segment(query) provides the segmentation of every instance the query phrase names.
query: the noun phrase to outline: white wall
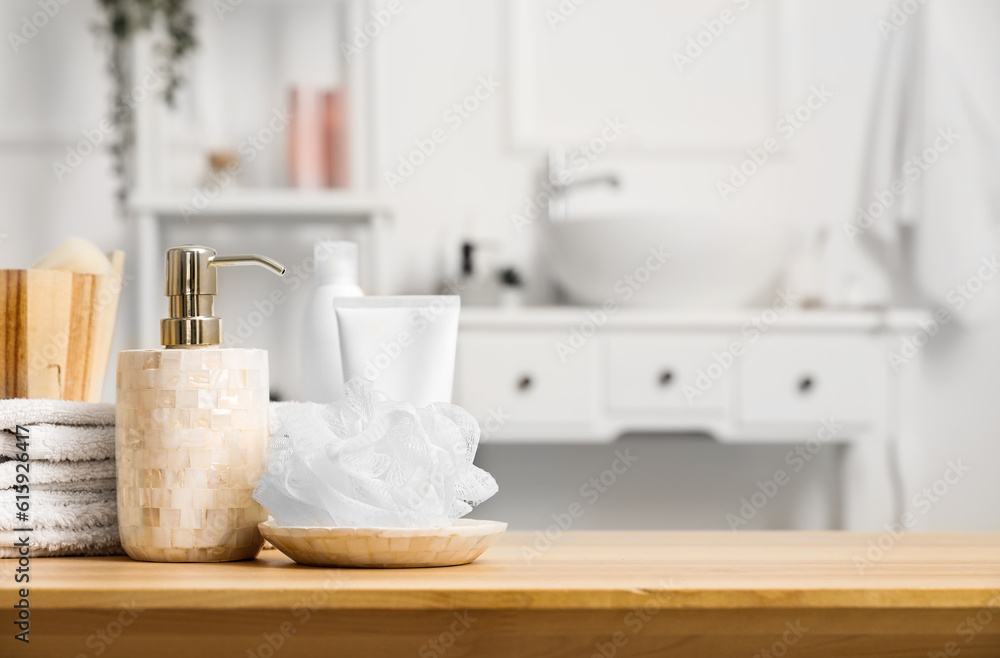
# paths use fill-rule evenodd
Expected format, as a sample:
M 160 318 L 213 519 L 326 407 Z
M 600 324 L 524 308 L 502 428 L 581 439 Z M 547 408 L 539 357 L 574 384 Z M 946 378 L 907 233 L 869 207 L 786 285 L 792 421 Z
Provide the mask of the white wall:
M 109 88 L 103 75 L 104 60 L 92 33 L 95 15 L 92 3 L 78 0 L 67 5 L 15 53 L 10 41 L 10 32 L 22 33 L 22 19 L 40 10 L 34 2 L 4 3 L 0 9 L 0 23 L 4 41 L 0 56 L 0 81 L 3 90 L 0 105 L 0 183 L 5 203 L 2 232 L 7 235 L 0 248 L 4 263 L 25 265 L 26 260 L 41 256 L 57 239 L 76 233 L 88 238 L 107 250 L 123 246 L 123 224 L 114 217 L 113 198 L 114 183 L 109 174 L 110 161 L 103 149 L 85 158 L 79 168 L 59 181 L 53 171 L 52 163 L 65 159 L 67 147 L 84 138 L 83 131 L 99 126 Z
M 515 232 L 509 217 L 522 208 L 543 161 L 541 149 L 510 149 L 508 94 L 513 85 L 507 65 L 509 11 L 502 1 L 423 0 L 409 3 L 371 47 L 376 66 L 376 150 L 372 172 L 388 194 L 382 175 L 414 142 L 439 126 L 449 130 L 448 141 L 390 196 L 398 209 L 388 264 L 392 292 L 433 291 L 459 236 L 472 233 L 502 241 L 505 258 L 529 267 L 534 262 L 534 236 Z M 0 255 L 9 266 L 22 266 L 67 235 L 84 235 L 106 250 L 127 246 L 126 224 L 115 216 L 109 160 L 103 152 L 91 156 L 61 183 L 52 174 L 52 162 L 99 121 L 107 94 L 103 53 L 91 30 L 97 12 L 90 0 L 73 0 L 17 53 L 0 48 L 0 195 L 5 201 Z M 789 0 L 780 4 L 776 113 L 795 107 L 811 85 L 826 84 L 835 97 L 789 143 L 786 157 L 774 159 L 731 201 L 751 221 L 777 213 L 793 219 L 795 228 L 828 221 L 835 226 L 853 214 L 875 56 L 881 38 L 874 22 L 886 12 L 884 3 Z M 515 527 L 540 527 L 575 498 L 586 477 L 608 467 L 615 449 L 629 447 L 643 457 L 636 470 L 599 501 L 577 527 L 725 527 L 723 517 L 781 464 L 785 449 L 731 447 L 683 438 L 641 437 L 607 447 L 482 447 L 482 463 L 497 475 L 502 493 L 484 506 L 483 515 L 510 519 Z M 1000 499 L 1000 479 L 990 473 L 1000 454 L 994 438 L 1000 411 L 990 398 L 1000 358 L 994 338 L 1000 324 L 994 312 L 986 324 L 966 329 L 950 326 L 925 349 L 924 399 L 908 409 L 908 424 L 922 431 L 903 436 L 909 495 L 942 474 L 948 459 L 961 458 L 974 466 L 972 472 L 920 521 L 928 529 L 999 529 L 991 503 Z M 627 184 L 619 196 L 598 190 L 578 200 L 599 212 L 714 211 L 722 205 L 714 185 L 740 158 L 739 153 L 630 154 L 623 149 L 600 159 L 599 168 L 618 171 Z M 824 527 L 835 521 L 837 455 L 830 452 L 755 520 L 756 527 Z M 442 114 L 472 91 L 480 75 L 496 74 L 502 86 L 461 128 L 452 132 Z M 309 236 L 263 232 L 238 235 L 242 249 L 259 243 L 292 260 L 306 255 Z M 225 65 L 235 78 L 255 79 L 254 61 L 268 51 L 248 42 L 226 49 Z M 20 31 L 22 17 L 38 10 L 34 2 L 19 1 L 0 5 L 0 32 Z M 227 34 L 228 43 L 239 44 L 240 16 L 220 20 L 208 9 L 203 13 L 203 34 Z M 226 312 L 245 312 L 251 294 L 238 294 Z M 295 352 L 286 345 L 272 350 L 272 360 L 289 361 Z M 129 323 L 121 324 L 118 344 L 132 347 Z M 286 309 L 280 321 L 296 325 L 297 301 Z M 706 19 L 731 2 L 704 3 Z M 215 234 L 210 239 L 235 245 L 238 237 Z M 295 369 L 278 367 L 277 377 L 291 378 Z M 241 288 L 272 284 L 255 277 Z M 181 114 L 198 119 L 196 102 Z M 195 178 L 185 169 L 176 179 Z

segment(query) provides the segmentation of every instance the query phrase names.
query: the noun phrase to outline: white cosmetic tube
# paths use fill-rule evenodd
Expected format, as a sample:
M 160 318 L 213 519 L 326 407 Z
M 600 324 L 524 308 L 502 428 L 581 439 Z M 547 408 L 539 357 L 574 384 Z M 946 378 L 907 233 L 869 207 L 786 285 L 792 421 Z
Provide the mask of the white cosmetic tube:
M 359 376 L 373 381 L 375 389 L 395 400 L 409 402 L 420 408 L 434 402 L 450 402 L 452 396 L 460 303 L 459 296 L 380 296 L 357 298 L 336 298 L 333 303 L 338 325 L 345 382 Z

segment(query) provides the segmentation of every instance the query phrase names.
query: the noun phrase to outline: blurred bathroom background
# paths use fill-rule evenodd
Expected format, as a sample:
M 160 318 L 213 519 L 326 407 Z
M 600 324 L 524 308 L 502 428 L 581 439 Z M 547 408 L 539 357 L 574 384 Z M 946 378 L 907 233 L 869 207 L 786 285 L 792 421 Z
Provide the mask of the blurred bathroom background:
M 455 402 L 470 405 L 487 429 L 476 462 L 494 474 L 501 491 L 472 515 L 554 535 L 565 529 L 876 529 L 896 523 L 923 530 L 999 530 L 1000 283 L 991 282 L 1000 214 L 1000 5 L 986 0 L 222 0 L 191 2 L 195 40 L 171 109 L 161 99 L 166 80 L 155 38 L 140 33 L 119 61 L 129 78 L 119 88 L 110 72 L 104 8 L 95 0 L 17 0 L 0 6 L 5 48 L 0 58 L 0 254 L 6 267 L 23 267 L 70 235 L 127 252 L 126 271 L 115 349 L 158 346 L 163 249 L 182 243 L 209 244 L 223 253 L 266 253 L 292 269 L 279 284 L 264 271 L 220 278 L 227 342 L 269 349 L 274 397 L 302 400 L 302 320 L 316 239 L 351 239 L 362 245 L 362 285 L 369 294 L 462 293 L 464 306 Z M 683 390 L 744 327 L 791 289 L 795 307 L 773 323 L 794 348 L 737 355 L 716 407 L 693 413 Z M 809 442 L 821 420 L 807 405 L 836 390 L 815 410 L 836 418 L 841 402 L 860 408 L 858 437 L 881 443 L 871 452 L 832 440 L 798 464 L 788 453 Z M 717 338 L 686 372 L 653 363 L 679 331 L 679 363 L 699 336 Z M 136 138 L 119 174 L 111 147 L 121 133 L 105 120 L 124 101 Z M 845 522 L 845 501 L 853 497 L 890 512 L 858 523 Z M 788 411 L 798 401 L 765 376 L 787 370 L 806 409 Z M 853 379 L 875 392 L 858 403 Z M 917 337 L 912 356 L 903 352 L 907 337 Z

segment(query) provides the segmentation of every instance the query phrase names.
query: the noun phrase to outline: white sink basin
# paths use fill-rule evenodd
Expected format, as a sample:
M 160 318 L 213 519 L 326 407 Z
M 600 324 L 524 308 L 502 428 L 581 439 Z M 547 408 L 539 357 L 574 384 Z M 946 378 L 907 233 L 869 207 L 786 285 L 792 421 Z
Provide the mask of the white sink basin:
M 572 304 L 601 305 L 610 300 L 620 305 L 697 308 L 738 307 L 764 304 L 773 298 L 783 269 L 791 254 L 793 233 L 787 221 L 744 217 L 663 218 L 641 217 L 615 219 L 579 218 L 544 224 L 544 241 L 554 281 Z M 661 249 L 671 255 L 658 271 L 651 271 L 659 260 L 650 258 Z

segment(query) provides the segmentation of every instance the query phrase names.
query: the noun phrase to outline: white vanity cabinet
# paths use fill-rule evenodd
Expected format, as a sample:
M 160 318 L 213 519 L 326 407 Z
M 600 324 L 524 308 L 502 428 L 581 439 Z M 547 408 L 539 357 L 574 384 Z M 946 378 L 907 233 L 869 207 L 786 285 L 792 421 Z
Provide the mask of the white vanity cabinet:
M 887 358 L 904 337 L 918 333 L 922 311 L 857 312 L 787 311 L 763 332 L 747 328 L 754 311 L 688 312 L 625 309 L 597 324 L 584 308 L 533 308 L 514 310 L 467 308 L 462 312 L 456 372 L 455 401 L 472 412 L 482 423 L 485 440 L 494 443 L 607 443 L 626 433 L 706 433 L 723 443 L 829 444 L 843 446 L 843 516 L 847 529 L 877 529 L 894 519 L 891 448 L 901 437 L 899 406 L 905 375 L 918 367 L 913 361 L 896 373 Z
M 465 330 L 460 331 L 458 364 L 456 368 L 456 399 L 479 419 L 488 418 L 491 411 L 503 411 L 510 414 L 501 427 L 489 431 L 494 437 L 527 437 L 535 434 L 551 439 L 550 428 L 558 435 L 568 438 L 592 433 L 601 416 L 600 364 L 594 351 L 562 362 L 553 346 L 561 338 L 558 331 L 543 329 L 529 331 Z
M 724 335 L 713 336 L 679 331 L 674 333 L 640 332 L 631 331 L 608 336 L 601 346 L 601 358 L 607 374 L 606 406 L 609 412 L 626 418 L 630 414 L 667 414 L 674 416 L 724 417 L 727 406 L 730 376 L 723 376 L 697 397 L 685 396 L 683 384 L 695 382 L 699 370 L 711 364 L 713 351 L 726 342 Z
M 869 334 L 803 334 L 792 332 L 780 332 L 763 338 L 745 355 L 740 368 L 738 405 L 734 415 L 743 425 L 764 424 L 814 424 L 817 418 L 833 416 L 844 422 L 859 426 L 870 425 L 884 409 L 880 403 L 885 399 L 888 367 L 885 344 L 881 336 Z

